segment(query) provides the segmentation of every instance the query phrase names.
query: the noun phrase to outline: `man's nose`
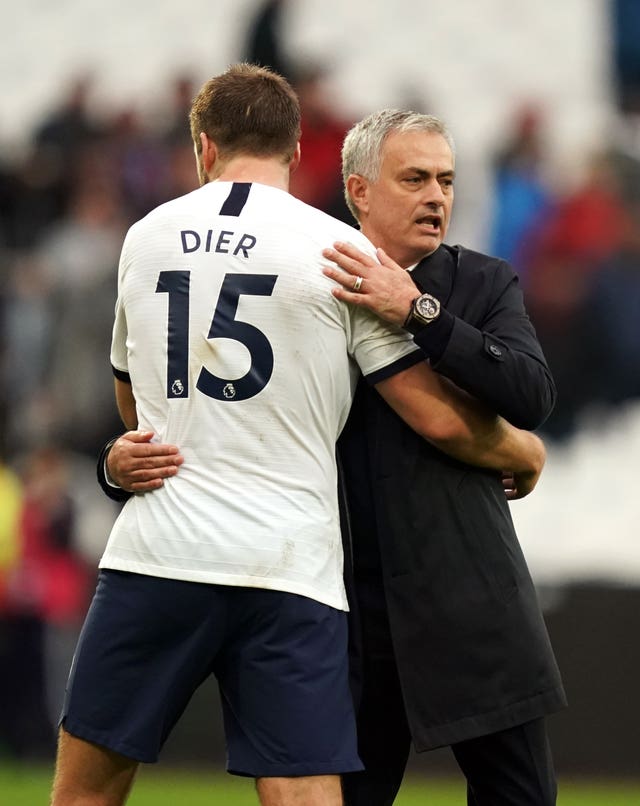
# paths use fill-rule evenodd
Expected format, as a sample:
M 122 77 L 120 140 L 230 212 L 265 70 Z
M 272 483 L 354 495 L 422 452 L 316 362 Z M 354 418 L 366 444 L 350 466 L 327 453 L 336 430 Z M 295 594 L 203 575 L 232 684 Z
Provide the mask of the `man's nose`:
M 440 183 L 435 179 L 425 184 L 423 198 L 425 204 L 432 205 L 439 207 L 443 205 L 445 197 L 443 189 Z

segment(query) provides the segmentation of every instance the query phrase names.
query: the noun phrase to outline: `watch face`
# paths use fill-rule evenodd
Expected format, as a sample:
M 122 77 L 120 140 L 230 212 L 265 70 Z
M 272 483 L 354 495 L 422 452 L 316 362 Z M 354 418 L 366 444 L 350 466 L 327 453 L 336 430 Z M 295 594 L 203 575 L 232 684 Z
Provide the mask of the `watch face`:
M 435 318 L 439 315 L 440 305 L 438 301 L 433 297 L 427 294 L 425 294 L 417 299 L 415 306 L 417 314 L 427 320 L 431 320 Z

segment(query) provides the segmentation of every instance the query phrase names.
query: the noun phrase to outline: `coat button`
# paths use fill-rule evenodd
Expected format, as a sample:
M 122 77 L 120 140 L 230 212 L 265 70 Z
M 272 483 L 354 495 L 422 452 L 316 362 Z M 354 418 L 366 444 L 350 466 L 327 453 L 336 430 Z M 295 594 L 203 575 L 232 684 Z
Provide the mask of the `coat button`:
M 498 346 L 494 345 L 490 345 L 489 350 L 491 354 L 497 357 L 501 357 L 502 355 L 502 351 Z

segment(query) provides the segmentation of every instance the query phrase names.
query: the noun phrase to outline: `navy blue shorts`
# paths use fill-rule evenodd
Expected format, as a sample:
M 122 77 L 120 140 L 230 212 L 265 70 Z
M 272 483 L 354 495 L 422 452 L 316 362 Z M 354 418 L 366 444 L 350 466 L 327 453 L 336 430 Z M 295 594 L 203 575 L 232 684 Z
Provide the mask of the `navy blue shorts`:
M 363 769 L 357 753 L 356 727 L 348 681 L 347 634 L 346 613 L 303 596 L 271 590 L 192 583 L 123 572 L 103 570 L 81 634 L 68 681 L 61 722 L 69 733 L 145 763 L 156 761 L 161 748 L 198 686 L 212 673 L 217 678 L 222 700 L 227 750 L 227 768 L 230 773 L 255 777 L 335 774 Z

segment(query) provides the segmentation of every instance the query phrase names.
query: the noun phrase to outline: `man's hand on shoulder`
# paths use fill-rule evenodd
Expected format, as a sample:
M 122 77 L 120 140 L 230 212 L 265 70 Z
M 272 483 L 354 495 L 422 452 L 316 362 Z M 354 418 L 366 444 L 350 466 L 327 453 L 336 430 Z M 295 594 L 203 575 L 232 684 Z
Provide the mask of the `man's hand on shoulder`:
M 323 256 L 338 266 L 327 266 L 322 273 L 339 283 L 333 291 L 334 296 L 351 304 L 364 306 L 381 318 L 395 325 L 402 326 L 408 316 L 413 300 L 420 294 L 408 272 L 396 263 L 381 249 L 376 250 L 380 263 L 351 244 L 336 242 L 333 248 L 323 249 Z
M 124 490 L 137 493 L 150 491 L 162 487 L 165 479 L 177 474 L 179 466 L 185 461 L 176 445 L 151 442 L 154 435 L 152 431 L 136 431 L 127 432 L 118 438 L 111 447 L 106 457 L 106 468 L 110 480 Z

